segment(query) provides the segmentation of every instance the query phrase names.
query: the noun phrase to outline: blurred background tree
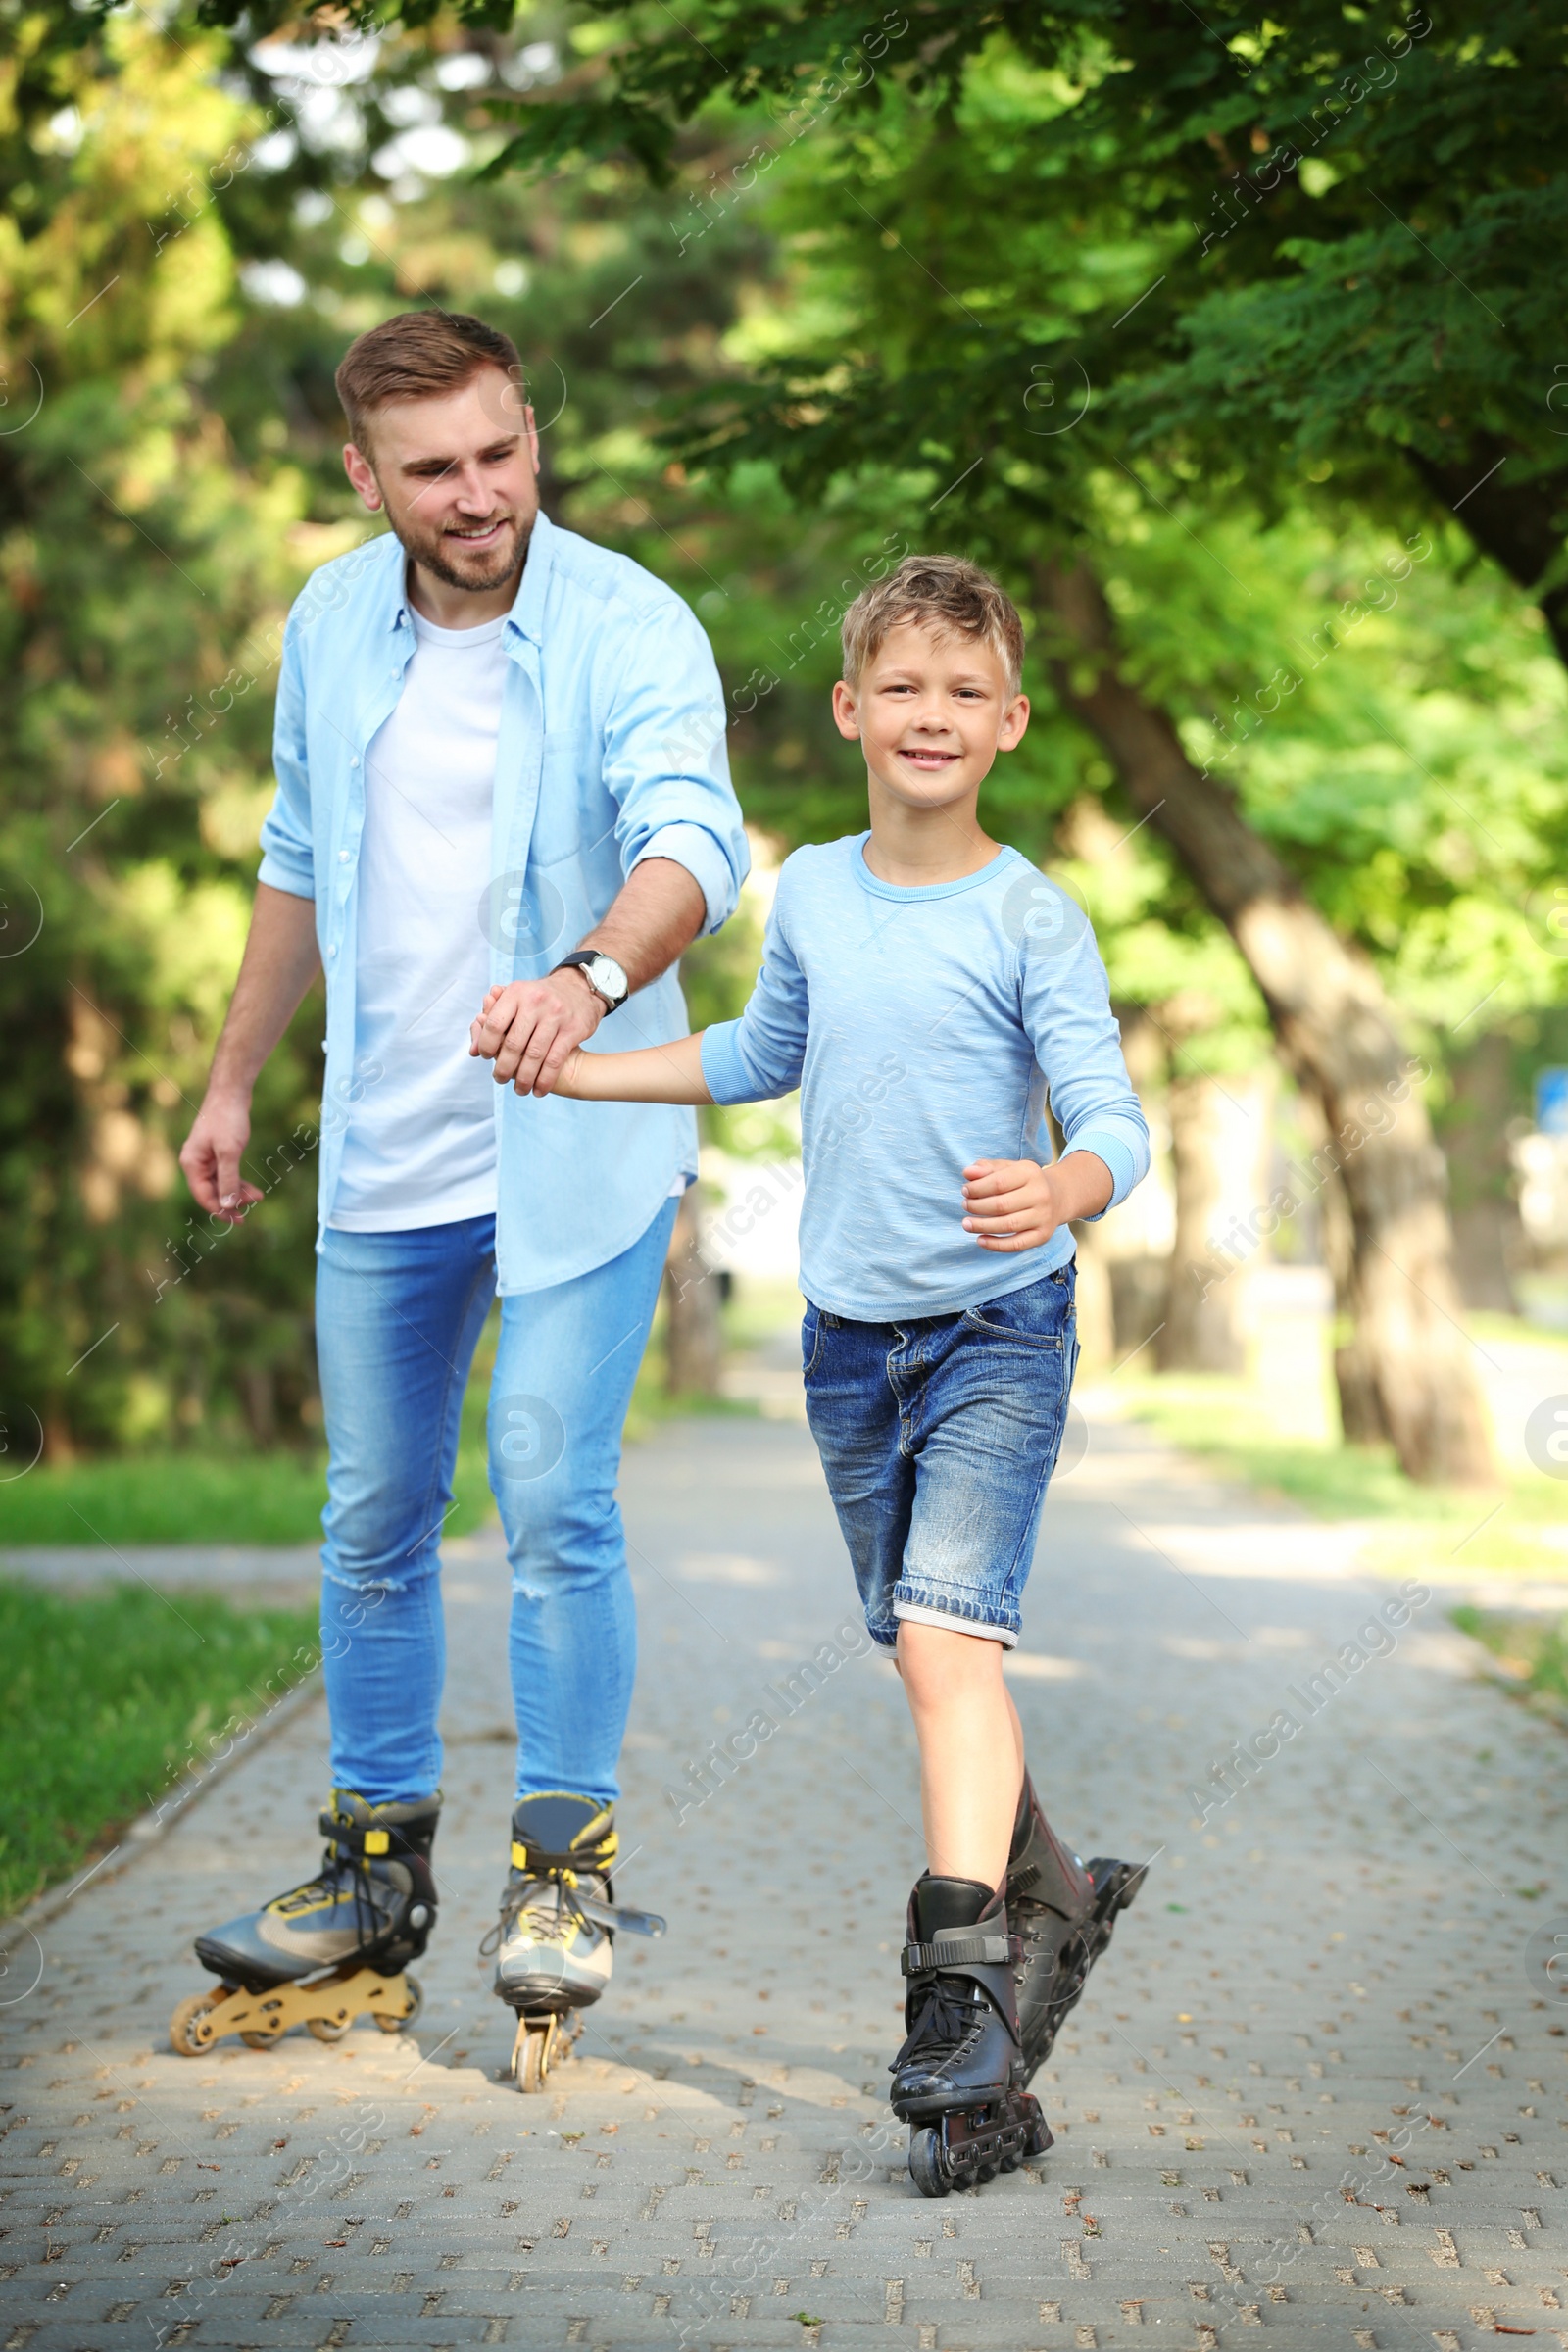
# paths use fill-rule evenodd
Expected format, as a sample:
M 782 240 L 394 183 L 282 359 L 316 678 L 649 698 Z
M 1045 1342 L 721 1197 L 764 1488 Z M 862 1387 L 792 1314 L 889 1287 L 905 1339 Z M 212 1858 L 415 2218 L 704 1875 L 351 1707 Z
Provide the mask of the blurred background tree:
M 842 606 L 907 548 L 948 545 L 997 564 L 1030 612 L 1035 724 L 988 790 L 985 818 L 1090 905 L 1150 1098 L 1167 1108 L 1191 1216 L 1168 1258 L 1166 1361 L 1235 1347 L 1225 1285 L 1169 1311 L 1208 1253 L 1206 1195 L 1225 1100 L 1265 1102 L 1282 1057 L 1307 1158 L 1334 1115 L 1419 1054 L 1450 1165 L 1471 1296 L 1507 1298 L 1507 1122 L 1561 1027 L 1562 964 L 1547 909 L 1562 854 L 1564 676 L 1553 653 L 1558 431 L 1542 378 L 1560 172 L 1547 133 L 1554 72 L 1527 12 L 1391 25 L 1353 102 L 1346 19 L 1316 5 L 1261 36 L 1228 9 L 1179 28 L 1163 10 L 729 8 L 625 11 L 419 7 L 350 17 L 211 1 L 189 14 L 12 9 L 0 125 L 1 536 L 11 674 L 1 862 L 11 953 L 0 963 L 10 1052 L 0 1102 L 0 1337 L 15 1414 L 36 1411 L 54 1450 L 309 1442 L 317 1414 L 309 1322 L 319 1007 L 309 1002 L 264 1082 L 254 1156 L 270 1200 L 234 1236 L 197 1232 L 174 1163 L 238 954 L 269 783 L 270 702 L 281 612 L 308 571 L 369 528 L 343 482 L 332 370 L 352 334 L 414 302 L 478 310 L 514 334 L 530 369 L 553 516 L 634 555 L 690 596 L 718 650 L 747 815 L 776 848 L 859 827 L 864 783 L 826 713 Z M 1395 1429 L 1408 1467 L 1432 1477 L 1490 1469 L 1462 1344 L 1442 1338 L 1445 1302 L 1367 1360 L 1365 1270 L 1411 1210 L 1448 1227 L 1420 1105 L 1394 1122 L 1404 1152 L 1392 1213 L 1356 1194 L 1381 1138 L 1320 1174 L 1294 1226 L 1336 1264 L 1346 1428 L 1375 1436 L 1397 1371 L 1419 1352 L 1427 1406 Z M 1452 471 L 1498 446 L 1524 486 L 1543 560 L 1490 542 Z M 689 959 L 695 1018 L 736 1010 L 756 956 L 756 915 Z M 1296 1003 L 1250 924 L 1259 899 L 1291 912 Z M 1373 1041 L 1338 1077 L 1328 1068 L 1350 1001 Z M 1475 296 L 1504 322 L 1489 359 L 1465 328 Z M 1279 164 L 1293 108 L 1320 134 Z M 1160 1319 L 1146 1276 L 1122 1305 Z
M 1547 306 L 1516 248 L 1551 249 L 1560 200 L 1549 104 L 1534 75 L 1557 71 L 1555 33 L 1531 11 L 1466 11 L 1439 36 L 1418 8 L 1373 48 L 1362 17 L 1321 6 L 1258 30 L 1233 11 L 1180 24 L 1163 9 L 953 8 L 934 3 L 856 36 L 836 6 L 699 10 L 696 25 L 599 11 L 616 30 L 573 90 L 533 111 L 502 160 L 528 168 L 629 148 L 659 179 L 674 169 L 678 126 L 713 104 L 775 98 L 835 116 L 793 187 L 811 294 L 749 383 L 703 405 L 707 425 L 676 443 L 714 470 L 769 459 L 803 505 L 850 477 L 898 474 L 1032 598 L 1060 707 L 1102 744 L 1133 811 L 1162 832 L 1252 968 L 1290 1071 L 1339 1145 L 1352 1248 L 1342 1292 L 1341 1405 L 1359 1435 L 1386 1428 L 1413 1476 L 1483 1482 L 1493 1469 L 1480 1397 L 1459 1325 L 1445 1175 L 1419 1097 L 1386 1130 L 1367 1115 L 1402 1082 L 1402 1025 L 1360 943 L 1328 921 L 1246 800 L 1247 761 L 1228 791 L 1198 770 L 1178 724 L 1192 691 L 1218 682 L 1254 717 L 1250 692 L 1298 690 L 1295 669 L 1201 679 L 1185 641 L 1172 698 L 1154 693 L 1146 651 L 1100 578 L 1128 501 L 1176 522 L 1213 563 L 1208 516 L 1242 504 L 1256 528 L 1334 474 L 1323 442 L 1348 438 L 1348 486 L 1359 522 L 1389 521 L 1400 495 L 1369 458 L 1400 446 L 1406 508 L 1440 498 L 1553 614 L 1550 566 L 1477 520 L 1511 456 L 1531 513 L 1556 533 L 1552 429 L 1530 374 L 1548 384 Z M 1412 372 L 1412 347 L 1441 367 L 1455 301 L 1449 279 L 1514 341 L 1503 392 L 1488 394 L 1497 370 L 1458 370 L 1433 400 Z M 1410 575 L 1411 555 L 1396 548 L 1343 606 L 1340 640 Z M 1510 324 L 1388 203 L 1381 180 L 1438 236 L 1460 239 Z M 1492 456 L 1482 423 L 1514 437 L 1461 495 L 1453 456 Z M 1350 331 L 1327 292 L 1361 289 Z M 1250 397 L 1213 398 L 1218 375 Z

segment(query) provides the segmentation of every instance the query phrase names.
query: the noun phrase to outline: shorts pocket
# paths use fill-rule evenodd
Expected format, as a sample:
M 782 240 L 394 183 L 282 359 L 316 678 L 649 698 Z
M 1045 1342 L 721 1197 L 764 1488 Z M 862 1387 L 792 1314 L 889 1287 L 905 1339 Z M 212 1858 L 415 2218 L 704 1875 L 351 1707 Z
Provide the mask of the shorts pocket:
M 985 1336 L 1059 1354 L 1072 1329 L 1074 1305 L 1073 1268 L 1069 1266 L 1031 1284 L 964 1311 L 963 1326 Z

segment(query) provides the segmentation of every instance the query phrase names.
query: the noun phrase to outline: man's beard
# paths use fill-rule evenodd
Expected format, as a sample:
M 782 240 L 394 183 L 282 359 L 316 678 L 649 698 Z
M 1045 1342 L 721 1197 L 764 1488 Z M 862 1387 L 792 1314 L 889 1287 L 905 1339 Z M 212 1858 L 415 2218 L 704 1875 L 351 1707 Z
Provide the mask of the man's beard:
M 397 531 L 407 555 L 443 583 L 461 591 L 478 594 L 494 592 L 517 578 L 523 568 L 532 523 L 523 523 L 515 516 L 507 517 L 515 525 L 515 535 L 510 545 L 503 543 L 480 570 L 459 570 L 453 559 L 454 542 L 444 532 L 421 529 L 410 516 Z

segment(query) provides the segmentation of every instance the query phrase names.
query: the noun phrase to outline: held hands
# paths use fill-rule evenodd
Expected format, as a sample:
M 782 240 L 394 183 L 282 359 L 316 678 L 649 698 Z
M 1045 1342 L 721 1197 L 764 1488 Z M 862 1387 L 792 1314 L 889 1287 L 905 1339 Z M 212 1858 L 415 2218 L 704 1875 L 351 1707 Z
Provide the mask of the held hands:
M 997 1252 L 1016 1252 L 1041 1246 L 1064 1223 L 1097 1213 L 1108 1203 L 1112 1190 L 1111 1172 L 1097 1155 L 1087 1151 L 1068 1153 L 1061 1161 L 1046 1167 L 1029 1160 L 978 1160 L 964 1170 L 964 1229 L 973 1234 L 980 1248 Z
M 604 1004 L 575 966 L 550 974 L 542 980 L 494 986 L 488 991 L 479 1016 L 470 1027 L 470 1055 L 492 1059 L 497 1084 L 513 1083 L 518 1095 L 547 1096 L 554 1091 L 570 1054 L 597 1030 L 606 1010 Z

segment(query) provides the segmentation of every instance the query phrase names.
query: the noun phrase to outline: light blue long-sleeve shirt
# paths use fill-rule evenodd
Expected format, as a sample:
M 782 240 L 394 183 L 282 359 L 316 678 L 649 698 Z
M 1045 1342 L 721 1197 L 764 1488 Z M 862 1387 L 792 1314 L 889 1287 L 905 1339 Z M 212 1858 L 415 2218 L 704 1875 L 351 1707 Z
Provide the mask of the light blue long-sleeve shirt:
M 1095 1152 L 1111 1172 L 1114 1206 L 1149 1169 L 1148 1127 L 1126 1070 L 1092 928 L 1077 906 L 1010 848 L 958 881 L 908 889 L 878 880 L 863 861 L 864 835 L 797 850 L 781 870 L 757 986 L 742 1017 L 704 1032 L 701 1063 L 710 1094 L 721 1104 L 801 1093 L 805 1187 L 800 1231 L 801 1288 L 812 1303 L 859 1322 L 953 1313 L 1035 1282 L 1073 1256 L 1069 1229 L 1019 1254 L 986 1251 L 963 1227 L 962 1170 L 976 1158 L 1052 1160 L 1046 1096 L 1069 1149 Z
M 732 913 L 749 862 L 742 816 L 728 779 L 723 694 L 706 634 L 683 600 L 633 562 L 538 516 L 505 635 L 508 668 L 498 741 L 489 871 L 473 874 L 473 919 L 489 942 L 492 982 L 543 977 L 605 913 L 633 867 L 647 858 L 670 858 L 691 872 L 704 893 L 710 931 Z M 399 699 L 416 641 L 406 603 L 404 549 L 389 533 L 321 567 L 294 604 L 285 634 L 273 738 L 277 794 L 263 828 L 261 881 L 314 903 L 327 994 L 325 1083 L 319 1144 L 318 1215 L 331 1216 L 352 1109 L 382 1073 L 356 1064 L 357 875 L 364 822 L 366 752 Z M 504 1294 L 537 1291 L 611 1261 L 642 1236 L 682 1173 L 696 1174 L 695 1115 L 679 1106 L 583 1104 L 559 1097 L 525 1100 L 498 1085 L 498 1286 Z M 589 1044 L 599 1052 L 668 1043 L 690 1029 L 674 968 L 630 998 Z M 455 1014 L 465 1030 L 477 1005 Z

